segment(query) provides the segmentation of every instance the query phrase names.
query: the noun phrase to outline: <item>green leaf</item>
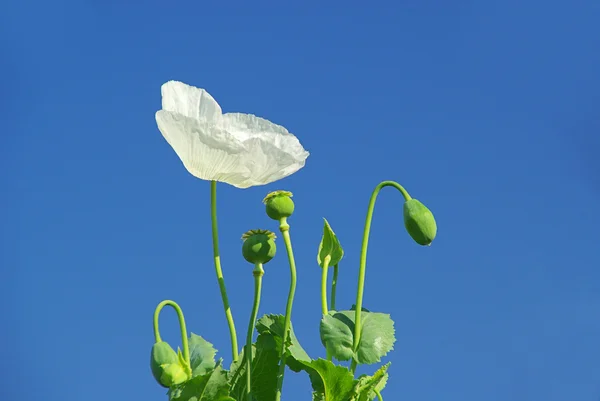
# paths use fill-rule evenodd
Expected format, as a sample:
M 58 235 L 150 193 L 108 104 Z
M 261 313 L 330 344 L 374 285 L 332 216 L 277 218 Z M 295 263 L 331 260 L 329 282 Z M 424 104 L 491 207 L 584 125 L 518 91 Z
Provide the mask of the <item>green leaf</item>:
M 168 393 L 170 401 L 224 401 L 229 395 L 229 385 L 227 381 L 227 372 L 219 365 L 214 369 L 203 375 L 199 375 L 180 385 L 172 387 Z
M 190 358 L 192 373 L 193 376 L 203 375 L 215 368 L 216 365 L 215 358 L 217 351 L 212 344 L 202 338 L 201 336 L 191 333 L 189 340 L 190 354 Z
M 350 309 L 351 311 L 355 311 L 356 310 L 356 306 L 357 305 L 353 304 Z M 364 312 L 369 312 L 371 311 L 364 307 L 361 307 L 361 310 Z
M 279 370 L 279 357 L 280 343 L 277 342 L 275 336 L 264 334 L 258 336 L 255 346 L 256 348 L 256 354 L 253 360 L 252 373 L 252 391 L 254 396 L 257 401 L 270 401 L 275 400 L 277 384 L 277 378 Z
M 331 227 L 326 219 L 324 219 L 324 225 L 323 234 L 319 248 L 317 259 L 318 264 L 323 268 L 325 259 L 328 255 L 330 259 L 329 262 L 329 266 L 333 266 L 339 263 L 343 257 L 344 253 L 339 241 L 336 236 Z
M 246 380 L 246 374 L 245 347 L 243 347 L 241 352 L 239 355 L 238 360 L 231 363 L 230 368 L 228 375 L 228 380 L 230 388 L 230 394 L 234 399 L 239 400 L 243 400 L 245 396 Z M 255 349 L 253 344 L 253 356 L 255 353 Z
M 321 342 L 330 353 L 339 361 L 346 361 L 351 359 L 354 355 L 353 346 L 353 340 L 354 322 L 341 313 L 334 312 L 323 316 L 320 325 L 320 330 Z
M 314 392 L 313 397 L 313 401 L 348 401 L 357 382 L 347 368 L 335 365 L 331 362 L 323 359 L 320 359 L 308 362 L 304 361 L 299 361 L 303 368 L 309 375 Z
M 369 393 L 369 397 L 371 397 L 367 399 L 371 400 L 375 399 L 377 396 L 374 390 L 376 390 L 380 393 L 382 392 L 386 385 L 389 378 L 389 374 L 385 373 L 383 377 L 374 387 Z
M 295 335 L 292 324 L 290 327 L 290 337 L 286 343 L 286 365 L 296 372 L 298 372 L 303 368 L 299 361 L 311 361 L 311 359 L 304 349 L 303 349 Z M 284 325 L 284 321 L 285 317 L 282 315 L 269 314 L 262 317 L 257 321 L 256 329 L 260 334 L 268 333 L 280 338 L 280 341 L 283 341 Z
M 256 342 L 253 346 L 252 381 L 252 389 L 255 400 L 260 401 L 271 401 L 275 399 L 277 383 L 278 368 L 280 359 L 279 354 L 281 343 L 276 337 L 269 333 L 259 334 Z M 231 396 L 238 400 L 244 400 L 246 396 L 246 361 L 243 351 L 238 361 L 232 364 L 229 376 L 229 381 L 231 388 Z
M 375 390 L 381 392 L 387 383 L 388 376 L 387 371 L 391 363 L 387 363 L 378 369 L 373 376 L 362 375 L 359 379 L 354 389 L 354 394 L 350 401 L 370 401 L 376 398 Z
M 332 311 L 328 315 L 324 315 L 321 321 L 320 330 L 321 342 L 337 360 L 344 361 L 352 358 L 361 364 L 372 364 L 380 361 L 382 357 L 392 350 L 395 342 L 395 334 L 394 323 L 389 314 L 370 312 L 361 312 L 361 321 L 362 327 L 360 340 L 357 351 L 353 353 L 355 311 Z

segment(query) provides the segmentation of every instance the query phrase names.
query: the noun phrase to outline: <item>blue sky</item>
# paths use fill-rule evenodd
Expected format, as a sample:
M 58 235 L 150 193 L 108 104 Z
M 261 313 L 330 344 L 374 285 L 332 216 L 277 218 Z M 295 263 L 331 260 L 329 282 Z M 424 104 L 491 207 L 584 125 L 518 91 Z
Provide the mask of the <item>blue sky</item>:
M 403 230 L 401 195 L 388 188 L 382 192 L 376 208 L 369 251 L 365 307 L 393 315 L 398 337 L 384 399 L 422 401 L 598 401 L 600 397 L 600 257 L 599 253 L 600 152 L 600 2 L 594 0 L 477 2 L 473 1 L 323 2 L 215 2 L 7 1 L 0 7 L 2 107 L 0 242 L 3 360 L 1 399 L 80 401 L 165 400 L 164 391 L 152 379 L 147 362 L 153 341 L 151 315 L 161 299 L 176 299 L 185 311 L 189 329 L 211 340 L 229 363 L 228 336 L 212 266 L 209 211 L 209 184 L 189 175 L 155 126 L 154 114 L 160 107 L 160 84 L 174 78 L 207 89 L 226 111 L 253 113 L 288 127 L 311 153 L 305 168 L 281 182 L 245 190 L 219 185 L 219 213 L 224 272 L 240 337 L 251 310 L 252 268 L 242 259 L 240 235 L 251 227 L 277 228 L 263 213 L 261 199 L 274 189 L 293 190 L 297 210 L 290 222 L 300 275 L 293 319 L 299 339 L 312 357 L 325 356 L 318 337 L 320 270 L 315 261 L 324 216 L 328 219 L 347 251 L 341 269 L 338 303 L 349 307 L 354 301 L 363 222 L 371 189 L 382 180 L 397 180 L 436 214 L 439 235 L 431 248 L 418 247 Z M 280 255 L 267 266 L 261 312 L 283 313 L 289 274 L 281 243 Z M 283 400 L 300 401 L 311 399 L 307 377 L 287 374 Z M 178 344 L 176 318 L 169 312 L 161 320 L 164 338 Z

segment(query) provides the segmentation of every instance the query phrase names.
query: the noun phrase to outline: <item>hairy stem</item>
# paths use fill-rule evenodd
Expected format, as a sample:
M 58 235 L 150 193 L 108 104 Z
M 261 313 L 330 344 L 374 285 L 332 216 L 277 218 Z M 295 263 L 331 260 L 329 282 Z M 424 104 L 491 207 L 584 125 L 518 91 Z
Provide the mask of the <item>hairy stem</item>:
M 238 351 L 237 336 L 233 318 L 229 303 L 224 279 L 221 266 L 220 257 L 218 233 L 216 199 L 216 181 L 211 181 L 211 216 L 212 232 L 213 250 L 215 269 L 219 286 L 223 304 L 226 317 L 229 328 L 232 352 L 232 358 L 234 362 L 238 360 Z

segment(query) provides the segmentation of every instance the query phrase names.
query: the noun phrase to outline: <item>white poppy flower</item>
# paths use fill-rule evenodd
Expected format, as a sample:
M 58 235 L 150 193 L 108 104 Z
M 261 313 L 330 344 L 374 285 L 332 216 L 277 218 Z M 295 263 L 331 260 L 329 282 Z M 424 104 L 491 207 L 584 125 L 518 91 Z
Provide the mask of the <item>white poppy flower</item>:
M 296 137 L 281 126 L 250 114 L 232 113 L 223 114 L 219 105 L 209 93 L 204 90 L 176 81 L 169 81 L 161 86 L 162 102 L 162 109 L 156 113 L 156 120 L 160 131 L 176 153 L 188 171 L 200 179 L 224 182 L 239 188 L 244 188 L 267 184 L 291 175 L 303 167 L 309 154 L 302 146 Z

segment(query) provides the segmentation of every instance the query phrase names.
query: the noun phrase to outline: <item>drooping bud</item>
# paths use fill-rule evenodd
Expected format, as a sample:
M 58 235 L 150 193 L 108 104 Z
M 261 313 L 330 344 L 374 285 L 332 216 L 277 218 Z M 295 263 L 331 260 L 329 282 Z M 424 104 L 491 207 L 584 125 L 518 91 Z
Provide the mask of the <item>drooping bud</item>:
M 295 207 L 294 203 L 291 198 L 294 195 L 288 191 L 279 190 L 270 193 L 264 198 L 263 202 L 266 206 L 266 212 L 269 217 L 274 220 L 278 221 L 283 218 L 287 218 L 293 214 Z
M 167 388 L 173 385 L 180 384 L 190 379 L 188 369 L 181 363 L 185 364 L 180 355 L 175 352 L 167 342 L 162 341 L 154 344 L 152 348 L 150 365 L 152 373 L 156 381 L 162 386 Z
M 178 363 L 169 364 L 161 365 L 163 372 L 161 376 L 161 382 L 165 384 L 167 388 L 168 387 L 186 382 L 188 380 L 188 376 L 183 366 Z
M 413 198 L 405 202 L 403 210 L 404 222 L 406 229 L 412 238 L 420 245 L 430 245 L 436 236 L 437 230 L 436 222 L 432 213 L 428 208 L 419 201 Z
M 242 237 L 244 241 L 242 248 L 242 254 L 247 261 L 253 264 L 259 263 L 263 264 L 268 262 L 275 256 L 276 250 L 275 240 L 276 236 L 272 231 L 258 229 L 256 230 L 251 230 L 245 233 Z

